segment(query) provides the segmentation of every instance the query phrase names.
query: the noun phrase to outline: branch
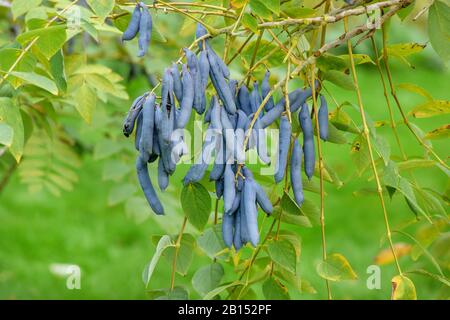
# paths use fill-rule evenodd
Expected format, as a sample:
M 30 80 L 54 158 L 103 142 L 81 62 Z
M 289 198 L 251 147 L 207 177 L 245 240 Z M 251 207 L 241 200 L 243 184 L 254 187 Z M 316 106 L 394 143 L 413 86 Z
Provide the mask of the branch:
M 297 25 L 302 24 L 306 25 L 311 24 L 323 24 L 334 23 L 339 21 L 346 17 L 351 16 L 359 15 L 384 8 L 389 7 L 401 5 L 402 6 L 406 6 L 410 4 L 413 0 L 390 0 L 382 2 L 374 3 L 367 6 L 363 6 L 343 11 L 334 15 L 330 15 L 326 14 L 322 16 L 309 18 L 293 19 L 289 18 L 281 21 L 269 22 L 262 23 L 258 24 L 258 28 L 270 28 L 289 25 Z

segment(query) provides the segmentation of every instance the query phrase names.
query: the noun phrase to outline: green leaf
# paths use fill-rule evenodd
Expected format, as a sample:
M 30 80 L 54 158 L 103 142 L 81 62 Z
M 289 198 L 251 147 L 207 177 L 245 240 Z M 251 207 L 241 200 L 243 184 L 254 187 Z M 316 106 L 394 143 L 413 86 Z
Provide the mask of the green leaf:
M 416 300 L 417 298 L 415 286 L 411 280 L 405 276 L 399 275 L 398 275 L 391 279 L 392 287 L 392 297 L 391 295 L 392 300 Z
M 267 300 L 289 300 L 290 298 L 288 291 L 288 289 L 278 280 L 273 278 L 269 278 L 263 283 L 262 288 L 264 296 Z
M 192 284 L 194 288 L 199 294 L 203 296 L 219 286 L 224 275 L 224 270 L 222 265 L 216 262 L 209 265 L 201 267 L 194 275 L 192 279 Z
M 19 107 L 15 105 L 12 99 L 0 97 L 0 123 L 7 125 L 12 128 L 13 132 L 12 140 L 9 147 L 9 150 L 14 157 L 17 162 L 20 162 L 21 158 L 23 154 L 24 146 L 24 126 Z M 4 129 L 5 131 L 8 129 Z
M 126 183 L 124 184 L 119 184 L 114 186 L 110 191 L 108 195 L 108 206 L 114 206 L 123 202 L 133 195 L 136 191 L 136 186 L 132 184 Z
M 186 276 L 190 267 L 192 263 L 194 251 L 197 245 L 196 240 L 192 235 L 188 233 L 183 233 L 180 243 L 180 246 L 178 250 L 176 266 L 176 270 L 181 276 Z M 168 248 L 163 254 L 169 263 L 172 263 L 174 258 L 175 252 L 175 248 Z M 178 235 L 172 237 L 172 240 L 175 242 Z
M 96 106 L 97 101 L 97 97 L 95 93 L 87 83 L 83 83 L 75 93 L 74 96 L 76 102 L 75 106 L 77 110 L 86 123 L 91 124 L 92 120 L 92 116 Z
M 339 108 L 337 108 L 332 112 L 330 114 L 329 121 L 339 130 L 357 134 L 360 132 L 353 122 L 350 116 L 344 111 L 342 107 Z
M 82 20 L 81 25 L 82 29 L 88 33 L 94 40 L 98 42 L 98 32 L 94 25 L 89 22 L 85 20 Z
M 284 192 L 282 197 L 281 200 L 281 207 L 284 213 L 292 215 L 302 215 L 302 213 L 300 209 L 296 203 L 290 196 L 288 193 Z
M 436 161 L 432 160 L 424 159 L 412 159 L 401 162 L 398 163 L 398 168 L 400 171 L 409 170 L 420 168 L 427 168 L 435 166 L 437 164 Z
M 55 83 L 50 79 L 46 77 L 30 72 L 12 72 L 11 74 L 16 77 L 21 79 L 28 83 L 43 89 L 49 92 L 54 95 L 58 95 L 58 89 Z
M 411 65 L 406 58 L 407 57 L 413 54 L 415 54 L 420 52 L 427 46 L 422 44 L 414 43 L 399 43 L 401 44 L 397 44 L 389 45 L 387 48 L 387 53 L 389 56 L 393 56 L 398 58 L 403 62 L 409 66 L 411 66 Z M 383 55 L 382 53 L 381 56 Z
M 67 85 L 65 72 L 64 61 L 64 57 L 61 49 L 50 59 L 50 68 L 51 74 L 53 78 L 60 93 L 65 93 L 67 89 Z
M 371 161 L 367 141 L 362 133 L 361 135 L 356 136 L 353 142 L 350 155 L 353 162 L 356 166 L 356 172 L 361 176 L 364 171 L 369 167 Z
M 150 281 L 155 268 L 162 254 L 167 248 L 175 246 L 174 245 L 171 239 L 168 235 L 164 235 L 160 240 L 156 248 L 156 251 L 148 265 L 145 268 L 142 275 L 144 284 L 147 287 Z
M 0 122 L 0 144 L 10 147 L 11 146 L 13 141 L 14 131 L 12 127 L 5 123 Z M 1 118 L 0 120 L 1 122 Z
M 216 258 L 220 252 L 226 248 L 222 238 L 221 225 L 219 224 L 207 229 L 206 229 L 202 235 L 198 237 L 197 243 L 202 250 L 211 258 Z
M 95 12 L 102 22 L 105 20 L 106 16 L 108 16 L 114 7 L 115 0 L 87 0 L 88 5 L 91 7 L 94 12 Z
M 342 133 L 335 127 L 333 123 L 329 123 L 328 126 L 328 137 L 327 142 L 338 144 L 346 144 L 347 142 L 347 140 L 343 133 Z M 314 135 L 317 136 L 316 124 L 314 121 Z
M 273 241 L 268 244 L 267 249 L 268 253 L 272 260 L 284 268 L 291 272 L 295 274 L 296 270 L 296 252 L 294 247 L 289 241 L 282 239 L 277 240 L 279 241 Z
M 274 218 L 279 219 L 283 222 L 290 224 L 291 224 L 304 227 L 312 227 L 311 223 L 307 217 L 306 216 L 298 215 L 294 215 L 283 213 L 283 211 L 280 206 L 275 206 L 273 214 Z
M 415 84 L 409 83 L 401 83 L 397 85 L 397 88 L 400 89 L 408 91 L 414 93 L 416 93 L 424 97 L 428 100 L 433 100 L 433 97 L 423 88 Z
M 296 19 L 299 18 L 304 18 L 314 16 L 315 12 L 316 12 L 314 9 L 306 7 L 303 6 L 303 1 L 301 0 L 294 0 L 290 1 L 283 1 L 283 3 L 281 6 L 281 11 L 287 15 L 288 17 Z
M 353 270 L 346 258 L 342 255 L 337 253 L 333 253 L 327 257 L 326 261 L 322 261 L 317 265 L 316 270 L 319 275 L 323 278 L 331 281 L 352 280 L 357 279 L 357 275 Z
M 450 282 L 447 278 L 437 274 L 434 274 L 422 269 L 419 269 L 415 270 L 407 271 L 408 274 L 416 274 L 426 276 L 430 278 L 440 282 L 448 287 L 450 287 Z
M 375 63 L 371 58 L 369 55 L 363 54 L 353 54 L 353 59 L 356 65 L 364 64 L 369 63 L 375 65 Z M 351 66 L 350 56 L 348 54 L 344 54 L 339 56 L 337 56 L 345 60 L 347 67 L 350 68 Z
M 205 300 L 210 300 L 214 298 L 220 294 L 221 293 L 230 288 L 243 285 L 243 283 L 239 281 L 234 281 L 234 282 L 223 285 L 212 290 L 206 294 L 203 298 Z
M 428 32 L 431 44 L 434 49 L 438 54 L 444 61 L 448 61 L 450 58 L 450 48 L 448 44 L 450 40 L 450 6 L 446 3 L 442 1 L 435 0 L 429 9 L 428 24 Z
M 181 205 L 185 214 L 192 225 L 196 228 L 201 231 L 205 226 L 208 221 L 211 211 L 211 198 L 208 192 L 204 186 L 199 183 L 194 183 L 184 186 L 181 192 Z
M 8 72 L 13 65 L 21 54 L 22 50 L 11 48 L 5 48 L 0 50 L 0 71 L 4 72 Z M 32 54 L 28 51 L 23 57 L 16 66 L 13 71 L 32 72 L 36 65 L 36 60 Z M 18 88 L 24 81 L 11 76 L 7 80 L 15 87 L 13 88 Z
M 330 70 L 326 72 L 325 72 L 323 78 L 324 76 L 324 80 L 326 80 L 344 89 L 349 90 L 354 90 L 355 88 L 353 81 L 350 76 L 342 72 L 335 70 Z
M 378 154 L 383 160 L 385 164 L 386 165 L 387 165 L 390 159 L 391 152 L 389 144 L 385 138 L 379 135 L 377 135 L 373 140 L 375 149 Z
M 450 113 L 450 102 L 445 100 L 431 100 L 417 106 L 413 108 L 414 109 L 409 112 L 409 114 L 414 116 L 416 118 L 426 118 L 438 115 L 441 115 Z
M 280 0 L 264 0 L 264 5 L 270 10 L 277 15 L 281 14 L 280 13 Z
M 441 126 L 427 133 L 426 134 L 424 138 L 427 139 L 445 139 L 450 137 L 450 125 L 448 124 Z
M 264 19 L 270 19 L 272 15 L 271 11 L 269 10 L 265 4 L 265 0 L 263 3 L 261 0 L 250 0 L 250 6 L 252 10 L 252 12 L 256 14 L 258 16 Z
M 48 59 L 49 59 L 57 53 L 57 51 L 61 49 L 67 39 L 66 29 L 65 25 L 56 25 L 45 28 L 41 28 L 29 31 L 22 34 L 17 37 L 17 41 L 23 46 L 34 39 L 38 37 L 34 46 Z
M 258 31 L 258 24 L 256 18 L 251 15 L 245 12 L 242 18 L 242 24 L 249 29 L 255 33 L 259 32 Z
M 316 62 L 318 67 L 321 71 L 326 72 L 332 70 L 337 70 L 342 71 L 348 68 L 348 66 L 346 62 L 343 58 L 327 53 L 325 53 L 317 58 Z
M 27 13 L 33 9 L 37 8 L 42 2 L 42 0 L 14 0 L 12 4 L 11 5 L 11 10 L 13 14 L 13 18 L 16 19 L 20 16 Z

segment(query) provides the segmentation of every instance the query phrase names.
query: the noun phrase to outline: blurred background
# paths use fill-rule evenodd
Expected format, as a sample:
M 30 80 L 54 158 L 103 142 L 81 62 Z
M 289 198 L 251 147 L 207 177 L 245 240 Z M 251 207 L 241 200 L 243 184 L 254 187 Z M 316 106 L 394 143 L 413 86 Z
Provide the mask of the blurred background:
M 61 107 L 56 100 L 53 108 L 42 106 L 47 112 L 41 125 L 29 133 L 22 163 L 15 167 L 12 156 L 6 152 L 0 153 L 0 299 L 148 299 L 141 277 L 142 270 L 156 249 L 151 236 L 178 233 L 183 215 L 179 202 L 182 178 L 188 169 L 188 165 L 179 165 L 167 191 L 160 195 L 168 215 L 159 218 L 152 213 L 138 187 L 134 170 L 135 153 L 132 141 L 124 137 L 121 131 L 122 121 L 133 99 L 150 89 L 168 66 L 180 56 L 180 49 L 189 45 L 193 40 L 196 25 L 178 14 L 158 12 L 153 15 L 162 36 L 154 37 L 149 54 L 143 59 L 136 59 L 137 42 L 120 44 L 120 34 L 106 30 L 100 34 L 98 42 L 88 35 L 77 35 L 66 46 L 66 66 L 76 62 L 79 56 L 86 56 L 87 62 L 106 66 L 122 77 L 128 99 L 116 97 L 96 103 L 91 124 L 86 124 L 73 108 Z M 351 155 L 354 134 L 342 133 L 346 140 L 342 144 L 325 143 L 324 154 L 327 163 L 338 176 L 338 184 L 326 183 L 325 213 L 328 251 L 343 253 L 358 276 L 357 280 L 332 283 L 334 299 L 390 299 L 391 279 L 396 273 L 392 259 L 383 250 L 387 249 L 382 212 L 370 173 L 358 177 Z M 400 58 L 390 58 L 394 83 L 414 83 L 427 91 L 436 99 L 449 100 L 449 73 L 427 41 L 426 19 L 422 18 L 413 23 L 410 14 L 403 22 L 397 17 L 391 22 L 389 44 L 415 42 L 427 46 L 419 53 L 408 57 L 408 64 Z M 320 227 L 307 228 L 287 226 L 301 236 L 300 276 L 310 287 L 302 293 L 291 289 L 290 296 L 296 299 L 326 299 L 325 285 L 314 269 L 321 258 L 321 242 Z M 400 154 L 393 137 L 379 76 L 375 65 L 368 63 L 358 66 L 360 85 L 366 110 L 377 125 L 377 130 L 390 144 L 392 157 L 399 159 Z M 386 195 L 387 207 L 393 229 L 402 228 L 415 236 L 427 227 L 424 221 L 408 226 L 416 217 L 402 196 L 394 196 L 391 200 Z M 414 175 L 423 187 L 445 192 L 444 215 L 448 214 L 449 180 L 437 166 L 415 169 Z M 416 286 L 418 299 L 450 298 L 450 289 L 434 279 L 420 275 L 410 275 Z M 410 252 L 415 243 L 400 235 L 394 235 L 394 241 L 402 253 L 400 262 L 405 270 L 412 269 L 433 270 L 433 265 L 427 258 L 411 259 Z M 8 8 L 0 6 L 0 25 L 3 32 L 0 36 L 0 47 L 10 45 L 22 25 L 21 19 L 13 23 Z M 448 227 L 428 249 L 439 262 L 444 272 L 449 274 L 449 238 Z M 402 144 L 411 158 L 424 156 L 423 150 L 405 127 L 400 124 L 400 116 L 391 100 Z M 168 287 L 170 282 L 169 262 L 162 258 L 157 267 L 149 288 Z M 326 88 L 339 104 L 347 101 L 356 105 L 356 93 L 325 81 Z M 66 264 L 79 266 L 81 273 L 81 289 L 69 290 L 66 286 L 66 278 L 62 270 Z M 369 290 L 366 285 L 367 268 L 376 262 L 381 266 L 381 289 Z M 194 270 L 210 261 L 196 249 L 195 258 L 186 277 L 177 276 L 176 284 L 189 286 Z M 404 108 L 408 111 L 425 100 L 420 94 L 399 89 L 398 95 Z M 412 120 L 425 132 L 449 123 L 449 116 Z M 435 150 L 444 160 L 448 158 L 448 139 L 432 140 Z M 275 59 L 268 64 L 273 73 L 273 82 L 284 75 L 285 67 Z M 244 74 L 242 57 L 231 63 L 232 77 L 240 79 Z M 333 39 L 342 33 L 343 25 L 338 23 L 329 28 L 327 39 Z M 366 54 L 376 59 L 367 41 L 355 47 L 355 52 Z M 223 53 L 223 37 L 212 40 L 216 52 Z M 233 280 L 235 273 L 227 266 L 224 280 Z M 318 204 L 320 200 L 317 194 L 309 192 L 305 195 Z M 303 81 L 294 80 L 290 87 L 302 86 Z M 200 234 L 188 224 L 187 233 Z M 349 112 L 358 124 L 358 112 Z M 352 26 L 361 23 L 360 18 L 351 20 Z M 413 12 L 420 10 L 422 2 L 417 2 Z M 381 52 L 381 42 L 378 31 L 376 37 Z M 195 292 L 191 292 L 190 298 L 200 298 Z M 346 53 L 342 46 L 335 53 Z M 256 298 L 262 298 L 261 292 L 256 291 Z M 330 103 L 330 112 L 337 106 Z M 223 18 L 206 18 L 210 21 Z M 263 67 L 255 75 L 263 73 Z M 151 166 L 152 175 L 156 167 Z

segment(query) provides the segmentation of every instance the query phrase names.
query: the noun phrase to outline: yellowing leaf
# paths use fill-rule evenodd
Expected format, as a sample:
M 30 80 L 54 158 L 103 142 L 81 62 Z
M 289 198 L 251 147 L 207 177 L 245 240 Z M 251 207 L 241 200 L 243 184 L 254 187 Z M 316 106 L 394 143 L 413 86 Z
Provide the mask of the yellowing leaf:
M 444 139 L 450 137 L 450 125 L 448 124 L 447 124 L 433 130 L 427 133 L 424 138 L 427 139 Z
M 85 121 L 90 124 L 92 120 L 92 115 L 96 105 L 97 98 L 94 91 L 85 83 L 76 91 L 75 96 L 76 103 L 75 107 Z
M 412 110 L 408 113 L 412 115 L 416 118 L 426 118 L 438 115 L 446 114 L 450 113 L 450 102 L 445 100 L 431 100 L 417 106 Z
M 415 286 L 411 280 L 405 276 L 399 275 L 398 275 L 391 279 L 392 287 L 392 292 L 391 299 L 394 300 L 416 300 L 417 298 Z
M 353 270 L 346 258 L 342 255 L 337 253 L 333 253 L 327 257 L 326 261 L 322 261 L 317 265 L 316 270 L 319 275 L 323 278 L 331 281 L 352 280 L 357 279 L 357 275 Z
M 394 256 L 390 248 L 389 249 L 385 249 L 379 252 L 375 258 L 375 263 L 378 265 L 386 265 L 392 263 L 394 260 Z M 395 244 L 394 245 L 394 250 L 396 254 L 397 258 L 399 258 L 406 255 L 410 253 L 412 247 L 410 244 L 402 243 L 397 243 Z

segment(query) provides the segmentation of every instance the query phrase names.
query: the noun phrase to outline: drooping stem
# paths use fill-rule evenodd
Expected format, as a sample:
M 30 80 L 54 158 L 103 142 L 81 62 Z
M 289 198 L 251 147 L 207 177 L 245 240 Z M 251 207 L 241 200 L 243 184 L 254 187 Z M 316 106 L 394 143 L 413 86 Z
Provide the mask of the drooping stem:
M 392 97 L 393 97 L 399 111 L 402 117 L 404 123 L 413 135 L 420 145 L 433 155 L 438 162 L 446 168 L 448 169 L 450 168 L 437 154 L 433 149 L 433 148 L 428 145 L 417 133 L 411 125 L 401 105 L 395 90 L 393 82 L 392 76 L 389 65 L 387 49 L 387 41 L 386 26 L 382 24 L 383 51 L 383 60 L 388 80 Z
M 259 49 L 260 44 L 263 36 L 263 30 L 261 30 L 256 41 L 255 47 L 253 53 L 250 65 L 250 70 L 252 68 L 256 60 L 257 53 Z M 246 85 L 249 86 L 250 80 L 250 76 L 248 76 Z
M 355 88 L 357 95 L 358 104 L 362 122 L 363 124 L 363 134 L 367 142 L 369 154 L 370 161 L 373 173 L 375 178 L 377 189 L 377 193 L 379 197 L 383 213 L 386 231 L 387 236 L 391 252 L 394 258 L 397 269 L 400 275 L 402 275 L 402 272 L 392 240 L 392 238 L 390 226 L 386 207 L 384 199 L 382 186 L 380 180 L 373 153 L 369 129 L 366 118 L 357 76 L 356 71 L 355 64 L 353 56 L 351 40 L 349 39 L 347 42 L 348 53 L 350 59 L 351 71 Z M 347 31 L 348 25 L 347 17 L 344 20 L 344 26 Z
M 320 220 L 321 230 L 322 252 L 322 256 L 324 263 L 327 259 L 327 251 L 325 229 L 325 202 L 324 179 L 324 167 L 322 147 L 320 136 L 320 126 L 318 116 L 318 109 L 316 92 L 315 83 L 315 64 L 311 64 L 311 84 L 313 104 L 313 108 L 314 112 L 316 135 L 318 154 L 319 171 L 320 185 Z M 330 284 L 328 279 L 325 279 L 327 291 L 328 299 L 331 301 L 332 297 Z
M 171 290 L 173 290 L 174 289 L 175 281 L 176 267 L 179 250 L 181 243 L 182 238 L 187 222 L 187 217 L 185 216 L 179 233 L 175 244 L 175 251 L 172 264 L 171 283 Z

